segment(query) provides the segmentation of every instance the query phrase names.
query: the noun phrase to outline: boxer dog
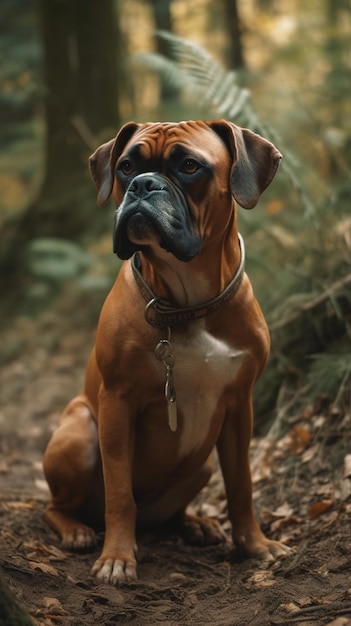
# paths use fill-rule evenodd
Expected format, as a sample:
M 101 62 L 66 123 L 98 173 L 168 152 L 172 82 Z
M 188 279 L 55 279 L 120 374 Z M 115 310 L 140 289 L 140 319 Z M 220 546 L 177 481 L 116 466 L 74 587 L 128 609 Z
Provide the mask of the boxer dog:
M 60 534 L 63 548 L 75 551 L 95 548 L 95 529 L 104 523 L 105 537 L 102 552 L 91 570 L 99 580 L 113 585 L 136 579 L 136 525 L 147 526 L 174 520 L 187 541 L 207 545 L 225 540 L 215 520 L 187 515 L 186 507 L 208 481 L 211 474 L 210 453 L 216 445 L 226 491 L 233 542 L 246 556 L 270 559 L 288 552 L 287 547 L 264 536 L 254 516 L 249 461 L 249 444 L 253 425 L 252 400 L 253 385 L 263 370 L 269 351 L 269 332 L 244 268 L 244 243 L 237 230 L 235 200 L 245 209 L 252 209 L 276 173 L 281 155 L 272 143 L 254 133 L 223 120 L 173 123 L 127 123 L 115 138 L 98 148 L 90 159 L 91 172 L 98 190 L 98 203 L 101 207 L 112 194 L 116 207 L 113 250 L 125 261 L 102 309 L 96 340 L 87 368 L 84 392 L 68 404 L 47 448 L 43 468 L 53 496 L 44 514 L 48 524 Z

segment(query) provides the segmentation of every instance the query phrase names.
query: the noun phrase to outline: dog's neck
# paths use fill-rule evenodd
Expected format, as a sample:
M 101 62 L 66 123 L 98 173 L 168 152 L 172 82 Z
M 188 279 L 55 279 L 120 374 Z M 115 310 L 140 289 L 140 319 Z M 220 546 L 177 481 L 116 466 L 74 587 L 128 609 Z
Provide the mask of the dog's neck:
M 157 255 L 152 249 L 141 252 L 142 275 L 145 282 L 156 296 L 166 300 L 176 307 L 193 307 L 217 298 L 233 279 L 240 265 L 242 253 L 240 247 L 237 230 L 233 229 L 229 231 L 224 239 L 220 237 L 204 246 L 198 256 L 189 262 L 181 262 L 172 255 L 162 250 L 157 250 Z

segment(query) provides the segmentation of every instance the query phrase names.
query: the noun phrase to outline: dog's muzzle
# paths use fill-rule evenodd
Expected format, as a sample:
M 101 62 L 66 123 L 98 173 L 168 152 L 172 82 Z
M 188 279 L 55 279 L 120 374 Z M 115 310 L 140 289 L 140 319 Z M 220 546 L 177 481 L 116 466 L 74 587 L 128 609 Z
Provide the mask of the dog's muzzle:
M 181 190 L 163 175 L 154 173 L 144 173 L 136 176 L 131 182 L 125 193 L 123 200 L 116 212 L 114 231 L 114 252 L 122 259 L 127 259 L 135 252 L 155 243 L 182 261 L 189 261 L 199 253 L 201 246 L 201 239 L 194 229 L 189 208 L 184 195 Z

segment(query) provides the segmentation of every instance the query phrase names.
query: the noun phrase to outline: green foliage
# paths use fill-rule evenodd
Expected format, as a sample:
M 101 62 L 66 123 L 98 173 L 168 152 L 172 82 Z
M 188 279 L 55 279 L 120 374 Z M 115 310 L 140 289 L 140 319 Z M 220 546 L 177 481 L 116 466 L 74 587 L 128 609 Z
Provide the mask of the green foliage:
M 38 101 L 40 89 L 39 85 L 38 66 L 40 62 L 40 46 L 38 41 L 35 37 L 38 28 L 37 17 L 30 3 L 24 3 L 17 0 L 2 0 L 1 11 L 0 41 L 0 112 L 3 119 L 6 115 L 7 122 L 26 118 L 33 110 Z M 1 129 L 4 135 L 6 129 Z
M 271 140 L 275 144 L 281 146 L 283 143 L 277 132 L 258 115 L 253 104 L 250 91 L 241 84 L 242 80 L 240 71 L 228 71 L 219 63 L 201 46 L 185 39 L 163 31 L 158 31 L 158 36 L 167 40 L 172 58 L 168 58 L 160 54 L 153 53 L 138 55 L 135 59 L 160 74 L 164 83 L 169 83 L 170 87 L 182 89 L 184 98 L 193 105 L 198 107 L 200 102 L 205 116 L 222 117 L 239 125 L 247 127 Z M 307 217 L 315 214 L 315 207 L 307 191 L 300 182 L 298 171 L 298 162 L 290 150 L 284 148 L 284 158 L 281 168 L 299 195 Z
M 315 355 L 311 355 L 312 364 L 309 370 L 308 379 L 309 384 L 315 393 L 324 393 L 335 397 L 336 403 L 343 398 L 345 391 L 350 388 L 351 382 L 351 369 L 350 346 L 346 345 L 340 345 L 337 352 L 322 353 Z
M 28 245 L 27 258 L 28 267 L 33 276 L 37 279 L 43 279 L 55 282 L 62 282 L 72 278 L 78 275 L 93 263 L 93 258 L 80 246 L 71 241 L 54 238 L 32 239 Z

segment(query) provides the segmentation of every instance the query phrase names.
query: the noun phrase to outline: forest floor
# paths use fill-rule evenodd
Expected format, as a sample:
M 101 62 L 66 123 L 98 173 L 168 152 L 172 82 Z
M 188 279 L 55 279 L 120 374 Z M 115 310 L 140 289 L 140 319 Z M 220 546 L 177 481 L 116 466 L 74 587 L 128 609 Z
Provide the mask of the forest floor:
M 42 471 L 42 454 L 63 406 L 81 387 L 85 363 L 94 339 L 94 333 L 62 307 L 54 307 L 33 319 L 22 317 L 15 319 L 0 338 L 4 360 L 1 372 L 0 459 L 0 571 L 14 594 L 39 626 L 87 626 L 123 624 L 140 625 L 258 626 L 298 624 L 302 626 L 351 626 L 351 460 L 350 456 L 351 416 L 332 407 L 326 400 L 297 414 L 284 413 L 266 438 L 255 438 L 252 443 L 252 466 L 255 494 L 255 504 L 261 525 L 268 536 L 282 540 L 294 549 L 288 557 L 268 564 L 253 560 L 240 560 L 232 546 L 196 548 L 185 545 L 177 536 L 151 532 L 139 534 L 138 582 L 116 588 L 100 584 L 89 573 L 97 553 L 73 555 L 62 551 L 58 537 L 43 521 L 43 511 L 49 495 Z M 230 535 L 220 471 L 216 470 L 210 483 L 192 507 L 199 513 L 216 517 Z

